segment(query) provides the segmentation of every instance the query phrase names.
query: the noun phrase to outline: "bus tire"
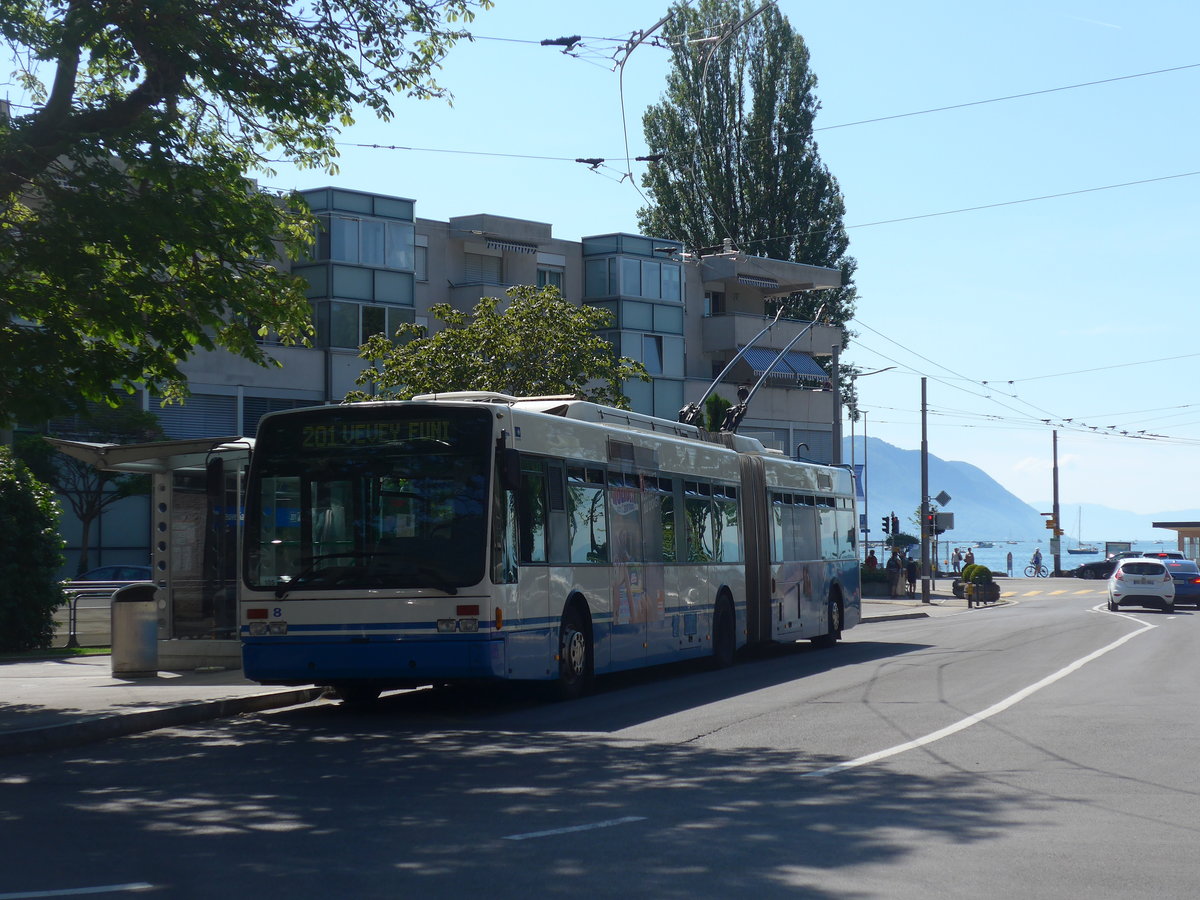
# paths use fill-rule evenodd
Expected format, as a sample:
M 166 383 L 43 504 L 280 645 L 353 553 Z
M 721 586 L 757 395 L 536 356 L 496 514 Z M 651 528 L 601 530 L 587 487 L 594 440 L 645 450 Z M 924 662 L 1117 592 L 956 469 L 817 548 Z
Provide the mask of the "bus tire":
M 576 699 L 590 691 L 594 675 L 594 645 L 591 627 L 587 617 L 580 608 L 578 600 L 569 603 L 564 611 L 560 625 L 558 656 L 558 677 L 556 685 L 557 698 L 564 700 Z
M 712 631 L 713 637 L 712 667 L 716 669 L 728 668 L 734 664 L 736 653 L 736 620 L 732 602 L 728 594 L 722 593 L 719 597 L 714 610 Z
M 344 706 L 348 708 L 364 708 L 369 707 L 377 701 L 381 692 L 381 688 L 369 683 L 344 682 L 331 685 Z
M 812 638 L 811 643 L 817 647 L 825 648 L 834 646 L 841 637 L 843 625 L 843 611 L 840 597 L 836 591 L 831 591 L 828 601 L 827 610 L 827 619 L 829 631 L 825 634 Z

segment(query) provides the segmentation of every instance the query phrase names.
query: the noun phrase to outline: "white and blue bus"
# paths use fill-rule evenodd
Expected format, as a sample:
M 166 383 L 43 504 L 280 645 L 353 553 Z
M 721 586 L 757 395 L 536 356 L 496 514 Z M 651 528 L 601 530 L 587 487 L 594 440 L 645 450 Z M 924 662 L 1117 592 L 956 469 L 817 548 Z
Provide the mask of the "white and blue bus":
M 469 680 L 555 681 L 562 696 L 579 695 L 598 674 L 701 657 L 726 667 L 746 645 L 803 640 L 830 645 L 860 620 L 861 601 L 855 540 L 857 523 L 850 471 L 799 461 L 737 434 L 712 434 L 688 425 L 568 398 L 516 398 L 500 394 L 461 392 L 273 413 L 262 419 L 248 475 L 239 624 L 246 677 L 264 684 L 329 684 L 347 699 L 369 699 L 390 688 Z

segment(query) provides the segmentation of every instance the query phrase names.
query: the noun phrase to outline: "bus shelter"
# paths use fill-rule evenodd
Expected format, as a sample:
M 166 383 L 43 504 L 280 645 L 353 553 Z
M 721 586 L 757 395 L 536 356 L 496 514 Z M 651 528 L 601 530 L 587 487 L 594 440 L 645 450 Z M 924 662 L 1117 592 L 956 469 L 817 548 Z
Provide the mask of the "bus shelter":
M 93 443 L 46 438 L 56 449 L 102 470 L 151 475 L 152 479 L 151 518 L 151 556 L 158 616 L 159 658 L 161 667 L 187 669 L 208 666 L 240 667 L 240 644 L 237 631 L 239 533 L 243 507 L 242 486 L 254 439 L 238 437 L 217 437 L 204 439 L 161 441 L 126 445 Z

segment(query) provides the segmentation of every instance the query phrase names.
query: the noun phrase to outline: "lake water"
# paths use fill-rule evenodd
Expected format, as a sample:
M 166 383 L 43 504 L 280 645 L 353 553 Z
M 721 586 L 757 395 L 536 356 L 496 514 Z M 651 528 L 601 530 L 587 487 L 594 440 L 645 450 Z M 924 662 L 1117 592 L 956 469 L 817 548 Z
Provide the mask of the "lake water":
M 1024 569 L 1030 563 L 1035 547 L 1041 550 L 1043 564 L 1050 570 L 1054 566 L 1049 541 L 1020 541 L 1013 543 L 998 541 L 990 548 L 964 543 L 947 542 L 943 540 L 938 545 L 938 560 L 943 572 L 951 572 L 950 556 L 955 546 L 965 553 L 968 547 L 973 549 L 976 564 L 985 565 L 997 574 L 1005 574 L 1007 570 L 1007 556 L 1011 552 L 1014 577 L 1024 577 Z M 1103 542 L 1094 543 L 1101 551 L 1095 554 L 1067 554 L 1068 542 L 1064 539 L 1062 544 L 1061 565 L 1063 572 L 1069 571 L 1083 563 L 1103 560 L 1105 556 Z M 1133 542 L 1130 549 L 1143 551 L 1176 550 L 1177 546 L 1172 541 L 1164 542 Z M 920 545 L 914 545 L 910 552 L 919 559 Z M 887 559 L 877 551 L 881 564 Z

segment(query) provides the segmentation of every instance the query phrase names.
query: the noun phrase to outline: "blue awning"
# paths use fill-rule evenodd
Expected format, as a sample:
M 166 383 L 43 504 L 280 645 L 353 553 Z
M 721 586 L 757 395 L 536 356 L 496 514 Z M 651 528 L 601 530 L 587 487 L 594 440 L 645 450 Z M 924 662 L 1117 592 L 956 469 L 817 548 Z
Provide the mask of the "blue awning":
M 755 373 L 762 373 L 770 367 L 770 376 L 784 376 L 808 380 L 813 379 L 823 380 L 828 377 L 826 373 L 814 359 L 806 354 L 790 352 L 777 362 L 778 351 L 764 348 L 747 348 L 742 356 Z
M 798 353 L 788 353 L 785 358 L 786 362 L 796 373 L 799 377 L 824 379 L 829 376 L 814 359 L 806 354 Z
M 775 359 L 778 355 L 778 351 L 760 348 L 747 348 L 743 354 L 743 358 L 751 367 L 755 373 L 762 373 L 770 367 L 770 374 L 794 377 L 795 371 L 782 359 L 775 363 Z

